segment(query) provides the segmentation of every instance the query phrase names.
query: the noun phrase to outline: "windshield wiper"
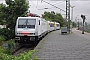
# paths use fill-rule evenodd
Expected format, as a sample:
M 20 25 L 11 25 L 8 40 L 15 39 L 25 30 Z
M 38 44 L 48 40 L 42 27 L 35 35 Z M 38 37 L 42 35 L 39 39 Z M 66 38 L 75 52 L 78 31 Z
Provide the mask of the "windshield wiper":
M 31 24 L 27 21 L 29 20 L 27 18 L 25 22 L 24 23 L 24 24 L 21 25 L 26 25 L 27 26 Z

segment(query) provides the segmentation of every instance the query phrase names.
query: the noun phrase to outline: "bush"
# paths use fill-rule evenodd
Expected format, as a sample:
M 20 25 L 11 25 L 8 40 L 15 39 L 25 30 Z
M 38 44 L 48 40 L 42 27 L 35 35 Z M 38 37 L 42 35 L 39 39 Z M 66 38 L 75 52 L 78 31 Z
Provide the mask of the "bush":
M 4 53 L 4 50 L 2 46 L 0 46 L 0 53 Z
M 0 42 L 5 41 L 5 36 L 0 36 Z
M 29 52 L 25 52 L 23 53 L 19 56 L 15 56 L 8 54 L 7 54 L 4 52 L 8 49 L 2 49 L 4 48 L 0 46 L 0 60 L 37 60 L 37 57 L 35 58 L 30 57 L 32 56 L 32 54 L 36 51 L 34 50 L 30 50 Z M 12 44 L 11 43 L 11 45 L 12 45 Z
M 14 30 L 10 30 L 6 28 L 2 28 L 4 29 L 0 29 L 0 36 L 4 36 L 6 40 L 13 39 L 14 37 Z
M 18 57 L 6 54 L 2 53 L 0 53 L 0 60 L 37 60 L 37 58 L 31 58 L 32 54 L 36 51 L 34 50 L 31 51 L 27 52 L 29 53 L 25 52 L 19 56 Z
M 3 43 L 4 40 L 5 42 L 5 37 L 4 36 L 0 36 L 0 47 Z
M 4 53 L 11 55 L 12 54 L 12 50 L 15 48 L 15 44 L 13 39 L 12 39 L 8 41 L 3 44 L 3 47 L 5 51 Z

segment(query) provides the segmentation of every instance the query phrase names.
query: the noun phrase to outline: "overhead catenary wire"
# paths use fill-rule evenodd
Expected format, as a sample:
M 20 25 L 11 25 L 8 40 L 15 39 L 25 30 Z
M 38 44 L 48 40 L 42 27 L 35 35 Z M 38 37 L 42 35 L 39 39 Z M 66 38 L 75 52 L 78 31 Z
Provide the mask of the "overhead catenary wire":
M 51 4 L 47 2 L 46 2 L 43 0 L 42 0 L 43 2 L 48 3 L 48 4 L 53 6 L 54 7 L 49 8 L 50 10 L 51 8 L 55 7 L 65 12 L 65 11 L 55 6 L 54 5 L 59 4 L 61 2 L 56 3 L 53 5 L 54 4 Z M 44 9 L 39 9 L 37 8 L 38 4 L 38 0 L 37 1 L 37 6 L 31 1 L 33 0 L 30 0 L 32 3 L 37 9 L 38 10 L 42 10 Z
M 32 3 L 37 9 L 38 10 L 37 6 L 31 1 L 33 0 L 30 0 Z
M 38 11 L 39 12 L 40 12 L 42 11 L 38 10 L 38 7 L 31 1 L 33 0 L 30 0 L 31 2 L 35 7 Z
M 38 7 L 38 0 L 37 2 L 36 0 L 37 4 L 36 6 L 32 0 L 29 0 L 35 7 L 39 12 L 41 12 L 40 9 L 38 9 L 37 5 Z M 50 4 L 54 6 L 52 7 L 55 7 L 65 12 L 65 11 L 57 7 L 52 4 Z M 59 2 L 58 1 L 58 3 L 59 3 Z M 56 3 L 55 2 L 55 4 L 56 4 Z M 43 10 L 43 9 L 42 8 L 42 10 Z
M 39 10 L 50 9 L 51 9 L 55 6 L 51 7 L 48 8 L 46 7 L 42 9 L 37 9 Z M 52 5 L 56 5 L 63 2 L 61 2 L 61 1 Z
M 66 12 L 66 11 L 54 5 L 43 0 L 40 1 L 43 2 L 44 2 L 52 6 L 54 6 L 54 7 L 59 9 L 65 12 Z
M 58 2 L 52 5 L 56 5 L 62 3 L 61 1 L 59 2 Z
M 37 1 L 37 7 L 38 5 L 38 0 Z

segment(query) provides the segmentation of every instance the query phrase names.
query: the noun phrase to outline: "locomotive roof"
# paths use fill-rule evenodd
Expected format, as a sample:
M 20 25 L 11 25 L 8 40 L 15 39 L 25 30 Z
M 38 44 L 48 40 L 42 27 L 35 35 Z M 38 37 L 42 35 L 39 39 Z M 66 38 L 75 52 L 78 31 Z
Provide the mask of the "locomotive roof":
M 29 18 L 27 19 L 32 18 L 33 19 L 34 18 L 35 19 L 40 17 L 18 17 L 18 19 L 23 18 L 24 19 Z

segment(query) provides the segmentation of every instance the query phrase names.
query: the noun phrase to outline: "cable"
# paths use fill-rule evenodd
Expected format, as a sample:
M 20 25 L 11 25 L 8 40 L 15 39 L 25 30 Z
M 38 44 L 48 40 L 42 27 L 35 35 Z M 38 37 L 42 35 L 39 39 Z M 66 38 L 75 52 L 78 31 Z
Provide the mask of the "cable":
M 58 7 L 45 1 L 43 0 L 41 0 L 42 3 L 42 1 L 52 6 L 54 6 L 54 7 L 59 9 L 65 12 L 67 12 Z
M 51 7 L 49 8 L 37 9 L 40 10 L 51 9 L 54 7 Z
M 37 1 L 37 7 L 38 5 L 38 0 Z
M 52 5 L 56 5 L 63 2 L 61 2 L 61 1 Z
M 30 0 L 39 12 L 41 12 L 37 7 L 32 1 L 33 0 Z
M 55 6 L 49 8 L 37 9 L 40 10 L 51 9 Z M 61 2 L 61 1 L 52 5 L 56 5 L 63 2 Z
M 52 5 L 56 5 L 63 2 L 59 2 Z M 52 9 L 54 7 L 51 7 L 47 9 Z
M 30 0 L 37 9 L 38 10 L 37 6 L 35 6 L 35 4 L 31 1 L 33 0 Z

